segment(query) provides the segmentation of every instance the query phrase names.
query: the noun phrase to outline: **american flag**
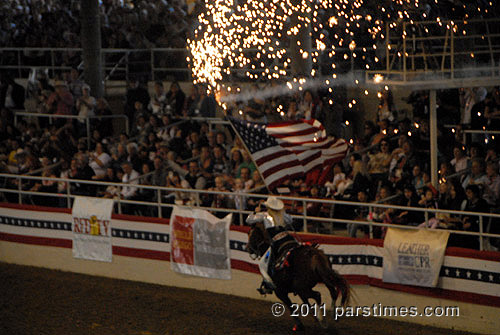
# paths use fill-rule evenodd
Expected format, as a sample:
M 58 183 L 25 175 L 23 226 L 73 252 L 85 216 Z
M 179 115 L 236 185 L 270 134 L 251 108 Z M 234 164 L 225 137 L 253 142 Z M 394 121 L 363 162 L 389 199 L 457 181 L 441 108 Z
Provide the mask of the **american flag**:
M 252 122 L 229 117 L 230 121 L 250 152 L 267 186 L 273 188 L 280 185 L 286 180 L 300 177 L 318 168 L 323 168 L 331 165 L 345 158 L 348 146 L 345 140 L 328 137 L 324 128 L 320 122 L 316 120 L 287 121 L 269 124 Z

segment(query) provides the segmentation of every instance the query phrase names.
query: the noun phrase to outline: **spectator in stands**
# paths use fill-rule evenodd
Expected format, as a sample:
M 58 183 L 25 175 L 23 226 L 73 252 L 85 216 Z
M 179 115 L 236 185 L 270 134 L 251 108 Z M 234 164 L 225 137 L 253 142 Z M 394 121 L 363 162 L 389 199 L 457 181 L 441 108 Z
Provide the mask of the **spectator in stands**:
M 365 190 L 371 181 L 367 170 L 366 165 L 361 159 L 355 159 L 352 166 L 352 172 L 349 178 L 352 180 L 352 184 L 345 189 L 344 193 L 343 198 L 355 198 L 357 194 L 360 190 Z M 354 155 L 350 157 L 356 157 Z
M 424 187 L 422 191 L 421 199 L 419 200 L 418 205 L 423 208 L 430 209 L 438 209 L 438 203 L 436 199 L 432 190 L 428 187 Z M 439 223 L 435 219 L 435 213 L 429 211 L 427 215 L 428 219 L 426 222 L 421 223 L 420 227 L 436 228 L 437 223 Z
M 189 96 L 186 98 L 184 104 L 182 114 L 184 116 L 199 116 L 199 111 L 198 106 L 200 98 L 200 96 L 198 92 L 198 88 L 194 85 L 192 85 Z
M 166 178 L 168 174 L 168 172 L 162 159 L 163 158 L 156 156 L 153 161 L 154 165 L 153 164 L 154 169 L 151 181 L 152 181 L 152 185 L 157 186 L 165 186 L 166 180 Z
M 59 115 L 72 115 L 73 113 L 74 100 L 72 94 L 68 89 L 66 83 L 59 81 L 54 84 L 55 92 L 50 95 L 47 101 L 47 107 L 49 112 Z M 56 123 L 59 124 L 68 123 L 64 120 Z
M 357 221 L 367 221 L 369 213 L 369 206 L 361 205 L 354 208 L 354 215 L 353 219 Z M 357 237 L 357 233 L 358 229 L 362 229 L 365 234 L 365 238 L 368 233 L 368 225 L 363 225 L 352 223 L 347 223 L 347 229 L 349 236 L 354 238 Z M 359 190 L 356 197 L 356 202 L 366 203 L 370 202 L 369 194 L 371 193 L 368 188 L 363 190 Z
M 364 123 L 364 127 L 363 134 L 361 138 L 361 141 L 366 144 L 370 144 L 372 141 L 374 136 L 378 133 L 378 129 L 374 122 L 370 120 L 366 120 Z
M 223 149 L 223 155 L 228 158 L 231 151 L 231 146 L 227 141 L 226 134 L 222 131 L 220 131 L 215 134 L 215 144 L 219 146 Z
M 230 156 L 231 156 L 230 163 L 230 173 L 232 177 L 236 178 L 238 174 L 240 165 L 243 161 L 243 158 L 241 152 L 238 148 L 232 148 Z
M 328 181 L 325 184 L 326 189 L 327 187 L 327 192 L 325 196 L 326 197 L 328 197 L 332 195 L 340 195 L 337 192 L 339 188 L 339 184 L 346 180 L 346 175 L 343 170 L 343 165 L 340 163 L 336 163 L 333 167 L 333 178 L 332 182 Z M 342 188 L 342 192 L 343 194 L 343 190 L 346 188 Z
M 500 206 L 500 185 L 499 166 L 497 162 L 488 162 L 486 166 L 486 175 L 487 179 L 485 181 L 483 185 L 483 197 L 487 202 L 491 206 L 496 208 Z
M 96 146 L 95 151 L 90 154 L 90 161 L 89 165 L 92 169 L 94 173 L 93 179 L 101 179 L 105 176 L 107 168 L 112 160 L 111 156 L 106 152 L 104 151 L 104 147 L 102 143 L 97 143 Z
M 296 101 L 292 99 L 293 100 L 288 101 L 288 107 L 287 111 L 286 116 L 288 120 L 297 120 L 300 118 L 300 114 L 298 114 L 297 103 Z
M 394 210 L 381 207 L 376 207 L 369 213 L 368 218 L 370 221 L 391 223 L 392 221 L 391 215 L 394 213 Z M 382 185 L 375 197 L 374 202 L 378 204 L 382 203 L 391 204 L 392 202 L 392 191 L 389 185 Z M 386 230 L 379 227 L 374 227 L 373 232 L 373 238 L 380 238 L 384 236 Z
M 378 144 L 390 134 L 393 132 L 390 121 L 387 119 L 382 119 L 377 122 L 378 126 L 379 132 L 372 137 L 371 142 L 365 144 L 368 146 L 374 145 Z
M 491 94 L 491 98 L 487 100 L 485 107 L 484 114 L 487 129 L 495 130 L 500 129 L 500 87 L 496 86 L 493 90 Z
M 374 154 L 368 154 L 370 159 L 369 159 L 367 167 L 371 178 L 377 185 L 382 182 L 387 181 L 388 177 L 390 163 L 392 158 L 390 148 L 389 141 L 386 139 L 382 139 L 379 144 L 377 152 Z
M 80 118 L 78 118 L 79 124 L 80 124 L 79 129 L 83 129 L 85 131 L 80 131 L 81 136 L 86 133 L 85 129 L 86 122 L 87 117 L 94 116 L 95 114 L 95 110 L 97 103 L 95 98 L 90 95 L 90 86 L 86 84 L 82 84 L 82 93 L 80 97 L 76 101 L 76 109 L 77 113 Z M 89 136 L 89 134 L 86 135 Z
M 197 108 L 198 111 L 199 109 L 199 116 L 210 118 L 215 116 L 217 103 L 212 93 L 208 94 L 206 85 L 199 85 L 198 88 L 199 100 Z
M 316 111 L 317 111 L 317 107 L 314 100 L 313 92 L 310 90 L 305 90 L 302 96 L 302 98 L 298 105 L 298 110 L 297 112 L 296 119 L 304 119 L 309 120 L 315 117 Z
M 137 185 L 139 182 L 138 177 L 139 179 L 139 173 L 135 170 L 130 162 L 126 161 L 121 165 L 122 171 L 123 169 L 122 183 L 127 184 Z M 120 199 L 130 200 L 134 198 L 137 194 L 138 188 L 135 186 L 123 186 L 120 195 Z M 123 213 L 128 214 L 133 214 L 132 206 L 127 204 L 123 204 L 122 209 Z
M 151 98 L 148 108 L 154 115 L 159 115 L 163 114 L 165 110 L 165 106 L 167 98 L 166 96 L 166 92 L 164 91 L 163 84 L 161 81 L 156 81 L 154 85 L 154 93 Z
M 178 82 L 175 81 L 171 83 L 169 92 L 167 92 L 166 97 L 166 113 L 176 116 L 181 116 L 184 105 L 185 99 L 186 99 L 185 94 L 179 86 Z
M 224 148 L 220 145 L 216 145 L 213 150 L 213 173 L 215 176 L 219 175 L 228 174 L 231 170 L 229 161 L 226 157 Z
M 199 165 L 197 161 L 190 161 L 189 164 L 189 169 L 190 170 L 186 171 L 179 167 L 172 166 L 180 175 L 184 177 L 184 178 L 188 183 L 190 188 L 201 190 L 199 189 L 204 189 L 207 183 L 206 179 L 203 176 L 200 171 Z M 172 165 L 172 161 L 168 164 Z
M 424 216 L 422 212 L 409 210 L 396 210 L 395 213 L 394 218 L 392 221 L 393 223 L 405 225 L 410 225 L 414 226 L 424 221 Z M 405 184 L 402 197 L 398 205 L 402 206 L 411 207 L 419 207 L 419 199 L 414 187 L 412 184 Z
M 486 182 L 487 184 L 488 179 L 484 172 L 484 164 L 482 159 L 478 158 L 472 160 L 470 173 L 466 175 L 462 183 L 463 188 L 466 189 L 468 185 L 478 185 L 481 190 Z
M 383 90 L 379 95 L 379 102 L 377 110 L 377 121 L 384 120 L 382 119 L 386 119 L 390 122 L 393 122 L 395 119 L 394 115 L 395 109 L 392 92 L 391 90 Z
M 423 193 L 423 189 L 426 185 L 426 183 L 424 179 L 424 174 L 420 165 L 421 164 L 415 164 L 412 171 L 413 177 L 411 181 L 418 195 Z
M 57 181 L 51 180 L 43 179 L 40 181 L 36 181 L 34 185 L 29 191 L 35 192 L 56 193 L 57 189 Z M 47 206 L 57 206 L 57 198 L 45 196 L 32 196 L 33 203 L 36 205 Z M 43 170 L 41 176 L 48 178 L 55 178 L 57 177 L 52 168 L 51 163 L 47 157 L 43 157 L 41 162 Z
M 133 79 L 129 81 L 128 89 L 126 93 L 126 98 L 125 107 L 124 111 L 128 118 L 131 125 L 132 126 L 135 121 L 136 117 L 135 113 L 137 112 L 136 103 L 137 102 L 141 103 L 141 106 L 148 106 L 150 99 L 147 89 L 142 86 L 137 79 Z
M 489 207 L 485 200 L 480 197 L 480 188 L 476 185 L 468 185 L 466 189 L 466 195 L 467 199 L 464 210 L 469 212 L 488 213 L 489 211 Z M 465 231 L 479 232 L 479 216 L 467 215 L 462 218 L 462 222 L 461 229 Z M 478 249 L 479 245 L 478 237 L 473 236 L 459 235 L 461 236 L 456 236 L 454 240 L 458 240 L 459 244 L 454 246 L 457 246 L 474 249 Z M 483 229 L 485 228 L 483 225 Z
M 223 194 L 210 194 L 207 198 L 209 199 L 209 203 L 207 203 L 210 207 L 219 208 L 231 208 L 231 197 L 227 195 Z M 229 192 L 225 185 L 223 176 L 216 176 L 214 180 L 214 187 L 209 188 L 210 192 L 211 191 Z M 222 212 L 214 212 L 213 214 L 219 218 L 223 218 L 228 213 Z
M 75 100 L 76 102 L 83 94 L 83 89 L 86 84 L 81 80 L 79 79 L 80 75 L 77 69 L 73 67 L 70 71 L 69 78 L 67 82 L 68 87 L 70 92 Z
M 469 159 L 470 158 L 465 155 L 465 147 L 461 145 L 456 145 L 453 149 L 453 154 L 454 158 L 450 161 L 450 163 L 454 168 L 456 173 L 460 172 L 466 169 L 467 169 L 469 163 Z
M 243 161 L 240 165 L 239 169 L 239 173 L 238 177 L 244 178 L 242 177 L 241 176 L 241 170 L 244 168 L 248 168 L 250 174 L 252 174 L 256 169 L 256 167 L 251 157 L 250 153 L 246 150 L 242 150 L 241 152 L 243 157 Z
M 113 123 L 111 118 L 96 118 L 92 124 L 94 128 L 98 130 L 101 135 L 105 138 L 109 137 L 113 135 Z M 100 98 L 96 100 L 95 116 L 108 116 L 113 114 L 106 99 L 104 98 Z
M 255 190 L 259 190 L 265 187 L 266 186 L 258 170 L 255 170 L 252 174 L 252 179 L 251 179 L 253 183 L 252 189 Z
M 84 154 L 78 153 L 74 156 L 77 157 L 71 161 L 70 170 L 68 177 L 71 179 L 84 180 L 91 180 L 93 175 L 93 171 L 88 165 L 88 158 Z M 72 188 L 72 194 L 83 195 L 87 196 L 91 195 L 94 188 L 89 184 L 76 182 L 71 184 Z

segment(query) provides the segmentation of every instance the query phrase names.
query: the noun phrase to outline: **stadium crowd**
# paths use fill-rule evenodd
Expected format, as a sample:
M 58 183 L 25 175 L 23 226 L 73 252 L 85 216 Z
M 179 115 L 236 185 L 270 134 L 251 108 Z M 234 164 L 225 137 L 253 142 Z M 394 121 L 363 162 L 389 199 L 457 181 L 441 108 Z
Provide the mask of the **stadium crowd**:
M 159 195 L 164 203 L 200 204 L 207 207 L 253 210 L 259 201 L 246 193 L 269 193 L 246 148 L 230 128 L 215 128 L 205 121 L 192 121 L 185 116 L 215 117 L 217 108 L 216 99 L 201 85 L 192 87 L 186 95 L 175 81 L 168 86 L 157 81 L 151 94 L 138 80 L 129 81 L 123 110 L 111 111 L 105 99 L 95 99 L 86 84 L 79 80 L 78 71 L 73 70 L 56 81 L 41 75 L 33 86 L 22 87 L 6 74 L 2 74 L 0 89 L 0 172 L 132 184 L 127 186 L 99 186 L 75 182 L 68 185 L 64 182 L 25 180 L 19 186 L 16 179 L 2 178 L 2 186 L 6 188 L 66 194 L 69 186 L 72 194 L 157 202 Z M 406 100 L 413 105 L 413 121 L 399 116 L 396 104 L 389 90 L 381 92 L 374 120 L 364 120 L 363 132 L 354 136 L 352 148 L 346 159 L 332 167 L 326 180 L 308 177 L 287 182 L 282 187 L 286 195 L 394 204 L 406 206 L 478 212 L 497 212 L 500 205 L 500 184 L 497 142 L 494 135 L 462 135 L 461 128 L 500 129 L 500 89 L 496 87 L 488 91 L 484 88 L 440 91 L 438 114 L 452 116 L 449 121 L 461 125 L 450 130 L 440 124 L 438 137 L 439 151 L 439 185 L 436 189 L 430 182 L 428 103 L 427 92 L 414 92 Z M 252 100 L 230 107 L 228 112 L 240 117 L 268 122 L 290 119 L 317 118 L 327 125 L 338 125 L 339 121 L 331 118 L 343 107 L 327 103 L 329 92 L 307 90 L 292 95 L 260 100 L 256 94 Z M 307 215 L 353 219 L 437 228 L 479 231 L 479 221 L 477 216 L 429 215 L 426 219 L 422 212 L 376 208 L 370 213 L 365 206 L 331 206 L 311 202 L 307 204 Z M 89 150 L 84 122 L 87 115 L 123 114 L 130 118 L 131 132 L 116 134 L 110 120 L 92 121 Z M 78 115 L 77 120 L 21 118 L 14 124 L 14 110 L 23 108 L 28 102 L 36 110 L 57 115 Z M 67 206 L 65 198 L 23 194 L 23 203 L 52 206 Z M 228 191 L 233 195 L 196 194 L 187 192 L 143 189 L 134 185 L 166 186 L 181 189 Z M 133 206 L 121 203 L 123 213 L 157 216 L 156 206 Z M 478 239 L 453 234 L 449 244 L 478 248 Z M 367 233 L 366 226 L 348 225 L 349 234 L 354 237 Z M 287 208 L 290 213 L 302 213 L 302 203 L 288 202 Z M 5 192 L 1 194 L 5 201 L 18 202 L 18 194 Z M 318 221 L 310 223 L 309 230 L 326 231 Z M 490 231 L 497 232 L 499 224 L 492 219 Z M 326 126 L 331 134 L 340 136 L 339 129 Z M 383 237 L 384 229 L 375 229 L 375 237 Z M 279 105 L 286 106 L 280 115 L 274 107 Z M 165 206 L 163 216 L 168 216 L 169 209 Z M 235 224 L 241 224 L 239 216 L 235 216 Z M 248 90 L 260 89 L 255 86 Z
M 118 48 L 185 47 L 187 33 L 194 29 L 193 23 L 199 12 L 200 1 L 178 0 L 166 1 L 162 0 L 144 1 L 102 0 L 100 17 L 102 41 L 102 46 L 106 48 Z M 2 26 L 0 33 L 0 44 L 4 47 L 49 47 L 76 48 L 80 47 L 80 1 L 55 1 L 47 0 L 43 1 L 23 0 L 1 0 L 0 5 L 0 19 Z M 45 31 L 39 35 L 38 31 Z

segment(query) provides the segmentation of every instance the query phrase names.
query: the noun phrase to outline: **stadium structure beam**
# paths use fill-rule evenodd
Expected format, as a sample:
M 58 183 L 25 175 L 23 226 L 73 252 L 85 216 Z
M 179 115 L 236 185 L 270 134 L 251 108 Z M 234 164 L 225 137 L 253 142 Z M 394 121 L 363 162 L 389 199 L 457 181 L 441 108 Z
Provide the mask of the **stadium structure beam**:
M 84 75 L 85 82 L 91 87 L 91 95 L 97 98 L 102 97 L 104 92 L 102 64 L 101 45 L 100 17 L 99 12 L 99 0 L 81 0 L 81 40 L 83 53 Z

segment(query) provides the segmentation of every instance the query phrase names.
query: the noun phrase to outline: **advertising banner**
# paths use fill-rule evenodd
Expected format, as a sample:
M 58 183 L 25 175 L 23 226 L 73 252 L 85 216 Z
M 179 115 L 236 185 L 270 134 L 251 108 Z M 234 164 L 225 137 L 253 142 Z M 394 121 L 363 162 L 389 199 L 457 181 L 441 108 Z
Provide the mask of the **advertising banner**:
M 72 214 L 73 250 L 73 257 L 92 260 L 111 262 L 112 258 L 111 229 L 111 217 L 113 206 L 113 199 L 108 199 L 85 197 L 76 197 L 73 205 Z
M 441 267 L 443 263 L 445 251 L 449 235 L 449 232 L 441 230 L 408 230 L 393 228 L 389 228 L 385 237 L 384 244 L 383 269 L 383 281 L 385 282 L 428 287 L 437 287 Z
M 222 219 L 217 218 L 207 211 L 196 209 L 186 209 L 175 206 L 170 219 L 171 255 L 171 266 L 173 270 L 181 273 L 186 274 L 210 278 L 227 279 L 231 279 L 231 270 L 229 240 L 229 228 L 232 216 L 231 214 Z

